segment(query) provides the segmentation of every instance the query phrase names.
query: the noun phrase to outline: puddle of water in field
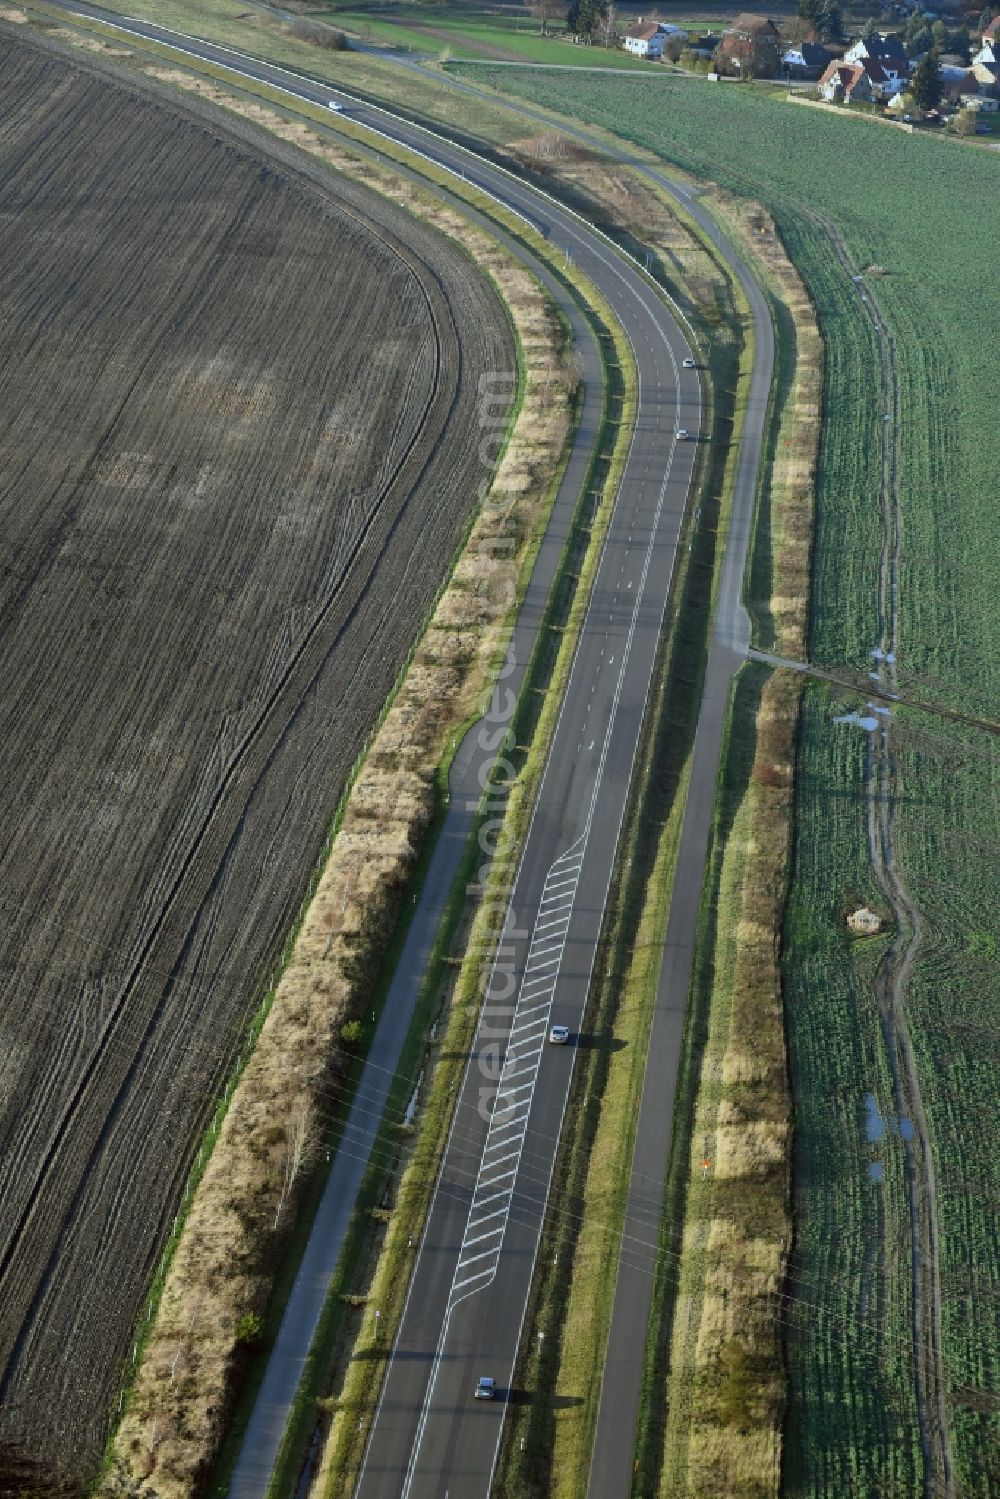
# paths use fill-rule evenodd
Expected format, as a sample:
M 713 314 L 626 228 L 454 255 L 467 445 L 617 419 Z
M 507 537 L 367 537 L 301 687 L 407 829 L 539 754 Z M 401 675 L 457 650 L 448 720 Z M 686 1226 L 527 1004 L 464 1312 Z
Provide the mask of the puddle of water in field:
M 912 1141 L 915 1131 L 913 1123 L 910 1119 L 901 1116 L 897 1122 L 899 1132 L 904 1141 Z
M 852 713 L 833 718 L 833 722 L 837 724 L 845 724 L 859 727 L 869 732 L 873 732 L 878 726 L 878 719 L 873 716 L 863 716 L 857 713 Z
M 873 1093 L 869 1092 L 865 1094 L 865 1105 L 867 1113 L 865 1124 L 866 1139 L 870 1144 L 881 1140 L 885 1134 L 886 1124 L 880 1113 L 877 1101 Z
M 871 1181 L 878 1183 L 882 1183 L 884 1179 L 884 1168 L 881 1162 L 875 1161 L 868 1164 L 868 1176 Z

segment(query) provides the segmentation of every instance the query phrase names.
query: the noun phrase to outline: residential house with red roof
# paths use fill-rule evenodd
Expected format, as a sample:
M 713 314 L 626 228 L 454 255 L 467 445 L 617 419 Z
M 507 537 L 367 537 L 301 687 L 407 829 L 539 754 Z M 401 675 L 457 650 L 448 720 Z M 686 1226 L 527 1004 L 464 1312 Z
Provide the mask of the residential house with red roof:
M 885 79 L 877 63 L 849 63 L 842 59 L 831 62 L 819 79 L 818 88 L 820 96 L 828 102 L 847 103 L 854 101 L 871 102 L 875 96 L 873 82 L 868 69 L 873 67 L 879 79 Z
M 752 13 L 740 13 L 724 34 L 715 55 L 716 66 L 720 72 L 731 72 L 743 77 L 774 77 L 778 73 L 781 56 L 781 45 L 779 32 L 769 17 Z

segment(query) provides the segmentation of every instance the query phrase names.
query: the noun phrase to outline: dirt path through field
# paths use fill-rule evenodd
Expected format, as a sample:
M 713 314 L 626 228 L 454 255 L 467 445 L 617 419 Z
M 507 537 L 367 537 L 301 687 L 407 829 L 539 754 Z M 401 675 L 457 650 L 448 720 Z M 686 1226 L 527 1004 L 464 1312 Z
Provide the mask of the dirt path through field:
M 912 1138 L 904 1138 L 911 1239 L 915 1397 L 924 1463 L 925 1499 L 954 1498 L 955 1482 L 948 1427 L 946 1378 L 943 1359 L 938 1217 L 933 1154 L 905 1007 L 907 983 L 923 934 L 921 912 L 910 895 L 897 859 L 894 837 L 896 811 L 901 797 L 898 761 L 893 749 L 890 711 L 886 709 L 869 737 L 866 766 L 868 844 L 874 873 L 894 916 L 897 931 L 880 963 L 875 978 L 897 1115 L 913 1124 Z M 870 285 L 859 281 L 859 298 L 876 334 L 885 414 L 880 495 L 883 524 L 883 540 L 879 569 L 877 668 L 890 696 L 898 697 L 899 598 L 902 525 L 899 489 L 900 397 L 894 344 L 886 319 Z M 825 221 L 820 221 L 847 276 L 860 274 L 836 228 Z

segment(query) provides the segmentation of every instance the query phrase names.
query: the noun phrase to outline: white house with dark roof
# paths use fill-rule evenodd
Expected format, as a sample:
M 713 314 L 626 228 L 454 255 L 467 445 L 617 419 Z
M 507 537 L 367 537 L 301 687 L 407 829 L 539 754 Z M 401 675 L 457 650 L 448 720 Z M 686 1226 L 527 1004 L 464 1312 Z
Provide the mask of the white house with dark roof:
M 657 21 L 644 21 L 640 16 L 636 23 L 627 29 L 624 35 L 624 49 L 636 56 L 654 59 L 662 57 L 664 46 L 671 37 L 686 39 L 686 33 L 681 28 L 671 24 Z
M 830 52 L 824 47 L 815 43 L 803 41 L 786 50 L 781 57 L 782 66 L 791 76 L 806 79 L 818 78 L 828 66 L 831 60 Z
M 900 40 L 895 34 L 884 37 L 874 33 L 857 41 L 844 53 L 844 62 L 864 65 L 872 81 L 874 94 L 879 97 L 891 97 L 905 88 L 910 76 L 910 63 Z

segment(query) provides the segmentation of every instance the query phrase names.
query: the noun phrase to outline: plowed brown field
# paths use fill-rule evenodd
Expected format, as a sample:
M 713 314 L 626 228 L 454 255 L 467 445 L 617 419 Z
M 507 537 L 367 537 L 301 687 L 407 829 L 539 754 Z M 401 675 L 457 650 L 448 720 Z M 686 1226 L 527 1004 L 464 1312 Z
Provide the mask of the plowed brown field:
M 87 61 L 5 34 L 0 40 L 0 1232 L 0 1491 L 26 1466 L 75 1488 L 99 1455 L 140 1307 L 196 1141 L 294 914 L 341 788 L 458 543 L 478 486 L 475 392 L 482 370 L 515 368 L 508 321 L 493 291 L 454 247 L 400 211 L 273 144 Z

